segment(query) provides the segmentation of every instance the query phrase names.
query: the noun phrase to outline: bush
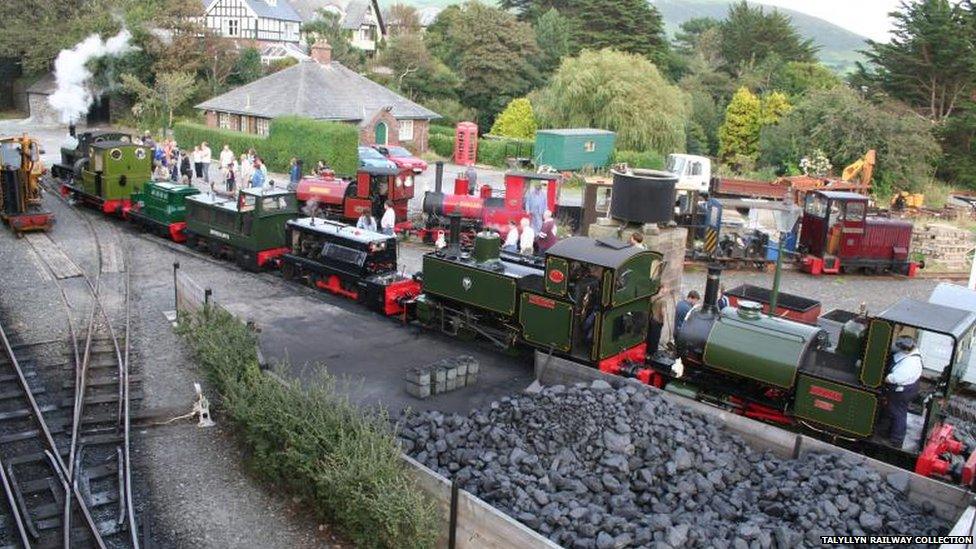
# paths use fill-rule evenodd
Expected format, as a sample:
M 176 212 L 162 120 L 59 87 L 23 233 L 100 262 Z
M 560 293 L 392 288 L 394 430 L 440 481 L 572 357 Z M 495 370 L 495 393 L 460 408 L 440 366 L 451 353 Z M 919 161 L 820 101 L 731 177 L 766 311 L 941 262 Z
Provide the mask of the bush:
M 208 315 L 195 315 L 182 319 L 179 331 L 188 342 L 198 362 L 219 394 L 219 402 L 251 453 L 250 459 L 255 470 L 273 482 L 283 484 L 308 501 L 359 547 L 432 547 L 436 536 L 436 519 L 432 505 L 410 481 L 400 461 L 400 451 L 385 416 L 365 414 L 334 389 L 334 379 L 328 377 L 319 384 L 305 387 L 294 384 L 284 385 L 261 373 L 257 360 L 255 336 L 239 321 L 224 311 L 215 311 Z
M 507 167 L 506 158 L 517 155 L 531 157 L 533 152 L 533 141 L 522 139 L 492 138 L 480 137 L 478 142 L 477 163 L 483 165 L 498 167 Z M 431 126 L 429 138 L 429 147 L 438 155 L 452 160 L 454 152 L 454 130 L 450 129 L 449 135 L 443 127 Z
M 447 136 L 453 138 L 455 134 L 455 128 L 451 126 L 444 125 L 438 124 L 431 124 L 429 128 L 429 135 L 436 135 Z
M 355 126 L 343 123 L 319 121 L 298 117 L 283 117 L 271 121 L 270 135 L 265 137 L 234 131 L 212 128 L 203 125 L 183 122 L 176 125 L 175 132 L 176 140 L 186 148 L 207 140 L 216 153 L 226 142 L 236 154 L 252 147 L 268 166 L 271 171 L 284 173 L 288 171 L 290 159 L 294 157 L 301 158 L 306 166 L 314 166 L 318 160 L 325 160 L 338 174 L 348 176 L 354 174 L 358 167 L 358 133 Z
M 429 136 L 429 146 L 436 154 L 449 159 L 453 157 L 454 139 L 453 135 L 446 135 L 439 133 L 434 133 L 432 130 Z
M 492 135 L 504 137 L 530 139 L 534 138 L 537 129 L 537 125 L 530 100 L 524 97 L 512 100 L 505 109 L 498 115 L 493 124 L 490 131 Z
M 615 164 L 624 163 L 633 168 L 650 169 L 663 169 L 665 164 L 665 159 L 661 154 L 654 151 L 637 151 L 615 150 L 612 156 L 611 164 Z

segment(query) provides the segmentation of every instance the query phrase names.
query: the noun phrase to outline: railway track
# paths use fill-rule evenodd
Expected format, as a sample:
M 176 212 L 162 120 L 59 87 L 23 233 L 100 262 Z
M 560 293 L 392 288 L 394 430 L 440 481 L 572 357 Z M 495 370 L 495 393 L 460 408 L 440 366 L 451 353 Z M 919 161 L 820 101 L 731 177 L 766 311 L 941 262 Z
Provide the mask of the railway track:
M 45 424 L 31 432 L 41 432 L 43 445 L 1 445 L 0 458 L 10 473 L 9 463 L 30 465 L 29 497 L 25 496 L 20 476 L 14 475 L 10 493 L 20 512 L 11 514 L 2 531 L 21 533 L 19 528 L 6 528 L 23 523 L 27 538 L 0 540 L 0 547 L 141 547 L 133 497 L 131 455 L 131 402 L 141 397 L 130 376 L 130 292 L 129 257 L 114 226 L 97 227 L 83 213 L 75 212 L 91 232 L 97 258 L 93 268 L 86 268 L 60 244 L 46 235 L 43 244 L 28 240 L 56 284 L 63 306 L 68 343 L 59 352 L 69 360 L 41 366 L 38 362 L 23 377 L 35 380 L 35 384 L 22 383 L 23 399 L 31 403 L 40 392 L 44 404 L 27 416 Z M 22 427 L 3 436 L 26 437 L 28 430 Z M 86 300 L 83 321 L 74 318 Z M 52 261 L 51 249 L 59 252 Z

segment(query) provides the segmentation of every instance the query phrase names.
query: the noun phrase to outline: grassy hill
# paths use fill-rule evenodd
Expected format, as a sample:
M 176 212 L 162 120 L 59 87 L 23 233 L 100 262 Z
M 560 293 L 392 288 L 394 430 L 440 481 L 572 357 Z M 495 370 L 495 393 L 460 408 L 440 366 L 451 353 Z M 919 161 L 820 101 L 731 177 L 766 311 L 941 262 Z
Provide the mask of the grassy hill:
M 812 38 L 821 48 L 819 54 L 821 61 L 840 73 L 845 73 L 853 68 L 855 61 L 861 60 L 861 55 L 856 52 L 866 47 L 865 38 L 857 34 L 819 18 L 788 9 L 776 8 L 790 16 L 803 37 Z M 695 17 L 711 17 L 722 20 L 725 16 L 732 0 L 650 0 L 662 13 L 668 33 L 672 35 L 681 23 Z M 456 0 L 381 0 L 380 5 L 384 8 L 399 1 L 419 7 L 442 7 L 460 2 Z M 488 3 L 495 3 L 491 0 L 484 0 Z

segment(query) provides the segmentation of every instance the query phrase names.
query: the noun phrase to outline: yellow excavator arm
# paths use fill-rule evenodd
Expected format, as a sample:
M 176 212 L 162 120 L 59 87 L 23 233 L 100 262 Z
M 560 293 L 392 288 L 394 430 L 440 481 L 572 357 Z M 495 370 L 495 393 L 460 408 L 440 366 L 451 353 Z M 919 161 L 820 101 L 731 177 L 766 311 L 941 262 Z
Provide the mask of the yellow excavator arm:
M 869 185 L 871 182 L 876 159 L 876 153 L 874 149 L 870 150 L 861 158 L 844 168 L 841 179 L 844 181 L 850 182 L 857 178 L 859 183 L 863 185 Z

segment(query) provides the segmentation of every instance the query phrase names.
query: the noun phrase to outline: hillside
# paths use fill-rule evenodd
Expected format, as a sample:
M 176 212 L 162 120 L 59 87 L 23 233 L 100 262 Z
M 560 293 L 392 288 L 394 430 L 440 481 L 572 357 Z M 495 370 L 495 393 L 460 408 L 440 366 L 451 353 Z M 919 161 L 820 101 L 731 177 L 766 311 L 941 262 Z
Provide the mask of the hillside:
M 813 39 L 821 48 L 819 56 L 822 62 L 841 73 L 845 73 L 854 68 L 854 62 L 861 59 L 857 51 L 866 47 L 863 37 L 822 19 L 791 10 L 780 8 L 776 8 L 791 17 L 802 35 Z M 732 0 L 650 0 L 662 13 L 667 31 L 672 35 L 681 23 L 695 17 L 709 16 L 718 19 L 723 19 Z M 442 7 L 460 2 L 456 0 L 380 0 L 383 8 L 400 1 L 419 7 Z

